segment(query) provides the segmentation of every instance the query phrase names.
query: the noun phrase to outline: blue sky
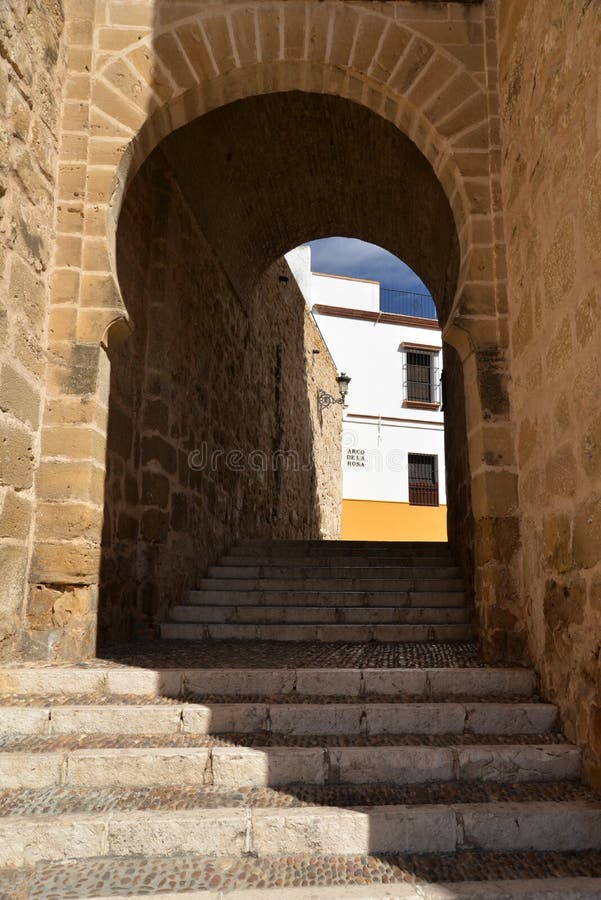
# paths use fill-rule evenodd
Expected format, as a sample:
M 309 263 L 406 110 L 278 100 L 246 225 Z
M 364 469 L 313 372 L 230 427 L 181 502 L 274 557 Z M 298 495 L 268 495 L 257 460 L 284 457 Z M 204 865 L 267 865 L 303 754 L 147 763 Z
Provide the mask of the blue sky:
M 378 246 L 357 239 L 338 237 L 332 237 L 308 242 L 312 251 L 312 270 L 325 273 L 343 275 L 380 281 L 383 288 L 423 293 L 429 293 L 420 278 L 404 263 L 392 254 Z

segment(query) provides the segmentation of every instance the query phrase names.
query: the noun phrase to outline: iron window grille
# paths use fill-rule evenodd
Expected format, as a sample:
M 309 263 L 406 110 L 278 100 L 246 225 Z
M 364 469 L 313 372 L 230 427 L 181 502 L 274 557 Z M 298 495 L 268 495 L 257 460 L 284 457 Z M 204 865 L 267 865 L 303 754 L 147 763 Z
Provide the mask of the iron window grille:
M 419 454 L 408 454 L 409 505 L 424 506 L 439 506 L 438 470 L 437 457 L 433 455 Z
M 404 354 L 405 358 L 403 368 L 403 393 L 404 401 L 408 403 L 427 404 L 436 407 L 440 406 L 440 372 L 438 363 L 438 354 L 427 351 L 407 349 Z

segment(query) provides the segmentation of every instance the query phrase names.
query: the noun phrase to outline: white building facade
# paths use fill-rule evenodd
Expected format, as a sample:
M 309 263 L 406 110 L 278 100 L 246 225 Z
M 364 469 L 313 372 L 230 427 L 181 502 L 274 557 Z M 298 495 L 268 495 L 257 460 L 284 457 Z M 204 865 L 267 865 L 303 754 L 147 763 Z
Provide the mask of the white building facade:
M 351 377 L 344 414 L 342 538 L 360 540 L 447 540 L 444 447 L 444 418 L 441 393 L 442 339 L 436 319 L 381 311 L 381 285 L 377 282 L 311 272 L 310 248 L 304 245 L 287 255 L 287 261 L 310 307 L 338 369 Z M 395 306 L 395 292 L 386 292 L 386 306 Z M 399 292 L 399 308 L 408 306 Z

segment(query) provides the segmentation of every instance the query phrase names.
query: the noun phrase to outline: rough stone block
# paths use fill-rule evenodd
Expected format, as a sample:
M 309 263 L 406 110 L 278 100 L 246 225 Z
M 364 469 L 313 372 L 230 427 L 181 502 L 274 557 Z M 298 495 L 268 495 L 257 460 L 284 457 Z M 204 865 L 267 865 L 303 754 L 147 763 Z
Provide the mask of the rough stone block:
M 34 443 L 32 433 L 23 426 L 3 421 L 0 430 L 0 484 L 14 487 L 19 490 L 26 490 L 32 486 L 34 465 Z M 0 410 L 3 404 L 0 400 Z
M 337 669 L 314 670 L 308 669 L 298 669 L 296 675 L 296 692 L 300 694 L 319 695 L 359 696 L 361 692 L 361 674 L 359 670 Z
M 365 747 L 329 748 L 330 763 L 341 783 L 353 783 L 390 782 L 398 784 L 420 783 L 434 781 L 450 781 L 454 779 L 452 748 L 412 747 L 401 747 Z
M 204 810 L 180 810 L 176 812 L 137 812 L 112 813 L 108 825 L 108 853 L 116 856 L 145 855 L 167 855 L 190 853 L 211 856 L 239 856 L 245 848 L 247 825 L 246 811 L 242 809 L 208 809 Z
M 45 708 L 32 708 L 13 706 L 0 706 L 0 734 L 7 735 L 44 734 L 49 733 L 49 710 Z
M 455 695 L 474 696 L 499 696 L 505 694 L 512 696 L 528 696 L 533 693 L 536 683 L 536 674 L 529 668 L 457 668 L 450 671 L 446 669 L 435 669 L 426 671 L 432 698 L 443 698 Z
M 458 763 L 458 777 L 460 781 L 477 782 L 519 782 L 577 780 L 581 774 L 581 753 L 578 748 L 564 745 L 524 746 L 517 745 L 508 747 L 496 746 L 457 747 L 456 752 Z
M 181 710 L 179 706 L 162 705 L 158 706 L 147 705 L 138 707 L 129 705 L 117 706 L 74 706 L 56 707 L 52 709 L 51 734 L 102 734 L 106 733 L 129 734 L 172 734 L 181 731 Z
M 213 783 L 217 786 L 232 789 L 242 786 L 259 787 L 265 786 L 276 787 L 293 783 L 324 784 L 327 772 L 324 751 L 320 748 L 269 747 L 262 750 L 249 748 L 217 747 L 212 750 L 212 761 Z
M 370 830 L 369 845 L 372 852 L 396 852 L 419 853 L 428 852 L 439 853 L 450 852 L 456 849 L 457 831 L 455 812 L 447 806 L 417 806 L 415 807 L 378 807 L 364 810 L 368 813 Z
M 367 730 L 370 735 L 379 734 L 401 734 L 405 733 L 420 734 L 459 734 L 463 732 L 465 715 L 464 708 L 458 704 L 448 703 L 433 704 L 421 703 L 407 703 L 398 705 L 386 704 L 370 704 L 365 707 L 366 713 Z
M 26 540 L 29 534 L 32 509 L 32 505 L 29 498 L 20 496 L 9 489 L 4 496 L 4 501 L 0 507 L 0 538 L 7 538 L 20 541 Z
M 90 694 L 104 691 L 106 685 L 107 669 L 77 668 L 56 666 L 46 667 L 0 668 L 0 702 L 2 694 L 13 694 L 24 696 L 31 694 L 70 695 L 80 693 Z
M 11 628 L 24 604 L 28 555 L 28 547 L 9 545 L 0 545 L 0 570 L 2 574 L 2 580 L 0 588 L 0 619 L 6 628 Z
M 504 803 L 456 806 L 461 815 L 463 824 L 463 846 L 467 848 L 504 851 L 532 849 L 554 851 L 567 851 L 599 848 L 601 844 L 601 805 L 578 801 L 564 803 L 554 802 L 533 802 L 528 804 Z
M 401 670 L 381 669 L 368 669 L 363 671 L 363 677 L 364 691 L 367 697 L 371 694 L 388 694 L 397 695 L 399 699 L 409 697 L 424 699 L 428 696 L 428 686 L 429 673 L 424 670 L 415 670 L 405 669 Z
M 557 722 L 557 708 L 551 704 L 537 703 L 514 703 L 502 704 L 481 702 L 483 703 L 466 705 L 466 731 L 474 733 L 489 734 L 539 734 L 553 730 Z
M 55 787 L 61 784 L 64 767 L 64 756 L 60 753 L 33 753 L 19 752 L 15 753 L 3 752 L 0 756 L 0 782 L 3 790 L 32 789 L 40 790 L 46 788 Z
M 249 733 L 267 730 L 267 707 L 259 704 L 246 704 L 224 703 L 205 706 L 185 706 L 183 710 L 183 728 L 184 732 L 213 733 L 217 734 L 228 732 Z
M 46 290 L 44 282 L 39 278 L 37 274 L 18 257 L 14 256 L 11 263 L 9 288 L 10 298 L 25 314 L 32 328 L 38 331 L 42 330 L 46 304 Z
M 75 751 L 69 755 L 67 784 L 73 787 L 92 788 L 110 788 L 119 787 L 128 788 L 190 785 L 199 786 L 204 784 L 206 766 L 209 752 L 208 748 L 131 748 L 125 747 L 118 750 L 104 750 L 100 749 Z
M 310 704 L 283 704 L 270 706 L 271 729 L 274 733 L 291 734 L 349 734 L 360 733 L 361 729 L 362 707 L 354 705 L 329 704 L 321 706 Z
M 40 541 L 36 543 L 34 556 L 32 561 L 31 576 L 33 583 L 72 585 L 92 584 L 97 582 L 100 562 L 100 547 L 74 541 L 69 542 L 53 543 Z
M 293 690 L 296 676 L 296 671 L 289 669 L 210 669 L 184 670 L 185 691 L 193 693 L 224 695 L 263 695 L 267 696 L 272 694 L 289 693 Z
M 78 499 L 87 501 L 101 505 L 104 498 L 104 470 L 90 461 L 77 461 L 69 462 L 54 460 L 42 462 L 37 473 L 36 482 L 40 497 L 49 500 L 71 500 Z
M 309 807 L 301 809 L 271 810 L 254 809 L 251 813 L 252 818 L 254 850 L 261 856 L 270 854 L 327 853 L 342 854 L 365 853 L 371 847 L 370 834 L 370 816 L 364 812 L 328 808 L 316 809 Z
M 153 670 L 129 667 L 121 669 L 109 669 L 106 675 L 106 684 L 108 693 L 117 695 L 122 694 L 132 695 L 133 694 L 153 696 L 180 697 L 183 691 L 183 675 L 181 670 L 173 669 Z
M 94 857 L 101 855 L 104 850 L 106 827 L 104 823 L 92 817 L 83 817 L 45 818 L 21 818 L 17 829 L 10 817 L 0 820 L 0 864 L 4 867 L 17 867 L 30 866 L 41 861 L 63 861 L 71 859 Z

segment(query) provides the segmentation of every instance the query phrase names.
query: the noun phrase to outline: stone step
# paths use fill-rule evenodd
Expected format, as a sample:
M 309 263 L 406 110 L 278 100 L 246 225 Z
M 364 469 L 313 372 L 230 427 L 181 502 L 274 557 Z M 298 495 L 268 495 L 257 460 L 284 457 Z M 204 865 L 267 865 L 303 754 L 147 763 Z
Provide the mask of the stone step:
M 259 748 L 238 746 L 150 747 L 127 746 L 32 752 L 0 751 L 0 790 L 64 787 L 73 789 L 118 788 L 202 787 L 206 785 L 232 789 L 288 786 L 301 782 L 305 785 L 360 784 L 385 782 L 402 786 L 439 782 L 486 783 L 548 782 L 579 779 L 581 772 L 581 750 L 568 744 L 492 744 L 453 746 L 396 746 L 342 747 L 326 744 L 316 747 L 274 746 Z
M 435 607 L 439 606 L 452 607 L 463 607 L 467 604 L 464 591 L 401 591 L 357 591 L 335 590 L 322 591 L 296 590 L 233 590 L 191 590 L 187 598 L 189 603 L 207 605 L 270 605 L 315 606 L 396 607 Z
M 266 557 L 272 559 L 292 558 L 335 559 L 346 556 L 350 557 L 393 558 L 403 559 L 412 558 L 418 559 L 431 558 L 446 559 L 450 565 L 455 564 L 452 554 L 446 545 L 438 543 L 419 545 L 387 544 L 383 545 L 376 542 L 359 543 L 355 546 L 351 546 L 351 542 L 341 542 L 325 541 L 314 543 L 301 541 L 297 543 L 282 542 L 278 544 L 248 544 L 234 546 L 228 549 L 228 556 Z
M 87 859 L 104 856 L 121 857 L 186 854 L 239 857 L 252 854 L 260 858 L 268 856 L 305 854 L 309 847 L 312 854 L 424 853 L 452 853 L 460 849 L 491 851 L 535 850 L 544 851 L 597 850 L 601 848 L 601 802 L 594 800 L 525 801 L 407 805 L 398 804 L 340 808 L 320 806 L 281 807 L 215 806 L 210 808 L 118 810 L 56 814 L 47 798 L 36 815 L 10 815 L 0 818 L 0 866 L 26 866 L 41 862 Z
M 471 641 L 477 637 L 477 627 L 472 624 L 444 625 L 382 625 L 378 626 L 356 625 L 270 625 L 166 623 L 161 626 L 161 638 L 171 640 L 254 640 L 304 642 L 309 641 L 338 642 L 357 642 L 362 643 L 372 641 L 397 642 L 444 641 Z
M 5 870 L 0 872 L 0 895 L 7 900 L 21 900 L 30 891 L 35 898 L 51 896 L 56 900 L 96 900 L 100 897 L 127 897 L 134 900 L 156 895 L 165 900 L 318 900 L 517 900 L 598 900 L 600 893 L 601 856 L 596 850 L 577 853 L 539 852 L 515 852 L 510 867 L 505 853 L 459 850 L 453 856 L 432 854 L 325 855 L 319 856 L 245 858 L 232 862 L 231 857 L 206 857 L 193 855 L 128 858 L 107 857 L 75 861 L 69 864 L 40 864 L 32 870 Z
M 314 668 L 171 668 L 155 669 L 124 666 L 104 667 L 90 665 L 86 667 L 56 666 L 34 667 L 0 667 L 0 703 L 3 695 L 22 697 L 47 694 L 68 696 L 76 694 L 183 697 L 189 693 L 242 695 L 255 694 L 324 695 L 393 695 L 401 699 L 445 699 L 455 696 L 529 697 L 535 692 L 537 678 L 533 670 L 525 668 L 470 667 L 440 668 L 342 668 L 332 667 Z
M 218 578 L 211 577 L 201 579 L 199 589 L 214 591 L 292 591 L 315 592 L 342 591 L 347 592 L 360 591 L 371 592 L 382 591 L 403 592 L 407 591 L 426 592 L 463 592 L 464 586 L 462 579 L 436 579 L 368 578 L 281 578 Z
M 215 606 L 197 603 L 186 605 L 178 605 L 171 608 L 169 617 L 176 622 L 210 623 L 291 624 L 297 623 L 310 624 L 366 624 L 375 626 L 390 624 L 448 624 L 469 622 L 471 615 L 467 609 L 460 607 L 365 607 L 250 605 L 224 605 Z
M 550 878 L 545 879 L 505 880 L 481 882 L 462 882 L 442 883 L 435 886 L 402 884 L 392 885 L 388 883 L 370 886 L 341 886 L 338 878 L 336 886 L 313 888 L 315 887 L 278 888 L 276 900 L 452 900 L 457 897 L 469 900 L 560 900 L 600 900 L 599 879 L 594 877 L 573 878 Z M 186 890 L 185 894 L 160 892 L 160 900 L 225 900 L 223 892 L 210 890 Z M 227 900 L 275 900 L 273 888 L 245 888 L 227 893 Z M 308 856 L 297 861 L 297 866 L 309 867 L 318 861 Z M 133 900 L 147 899 L 149 894 L 131 895 L 128 891 L 125 895 Z M 6 895 L 6 900 L 22 900 L 18 894 Z M 91 898 L 79 894 L 80 900 L 99 900 L 99 894 Z M 64 895 L 59 893 L 52 896 L 59 900 L 64 896 L 72 900 L 72 894 Z M 123 869 L 129 868 L 129 864 L 122 862 Z M 111 894 L 110 896 L 125 896 L 123 894 Z M 102 898 L 109 896 L 103 892 Z
M 448 542 L 440 541 L 345 540 L 341 539 L 328 540 L 320 539 L 265 539 L 260 538 L 245 540 L 234 546 L 234 550 L 240 548 L 254 550 L 263 548 L 271 552 L 279 552 L 283 549 L 307 553 L 318 552 L 327 552 L 340 549 L 347 550 L 351 553 L 356 553 L 364 548 L 382 550 L 386 552 L 419 553 L 434 550 L 450 554 L 451 552 Z
M 457 569 L 455 561 L 450 555 L 419 556 L 409 555 L 381 556 L 377 552 L 352 555 L 333 554 L 331 557 L 322 555 L 301 556 L 297 554 L 292 556 L 245 554 L 239 552 L 235 554 L 231 551 L 219 558 L 219 567 L 285 568 L 312 569 L 335 568 L 361 568 L 371 570 L 391 567 L 411 570 L 420 569 Z
M 526 702 L 459 702 L 383 703 L 378 702 L 344 703 L 279 703 L 268 700 L 240 704 L 234 697 L 232 702 L 210 703 L 144 703 L 99 704 L 91 702 L 85 704 L 55 705 L 50 702 L 38 705 L 0 705 L 0 734 L 6 736 L 31 734 L 42 735 L 118 733 L 123 734 L 162 734 L 185 733 L 211 734 L 268 732 L 291 735 L 361 734 L 366 735 L 404 734 L 540 734 L 554 730 L 557 722 L 557 708 L 551 704 Z
M 332 580 L 352 578 L 357 579 L 408 579 L 417 580 L 462 579 L 461 571 L 458 566 L 420 567 L 397 565 L 367 566 L 330 566 L 326 565 L 304 566 L 291 561 L 289 566 L 277 564 L 256 565 L 217 565 L 209 567 L 208 574 L 210 578 L 273 579 L 294 579 L 307 577 Z

